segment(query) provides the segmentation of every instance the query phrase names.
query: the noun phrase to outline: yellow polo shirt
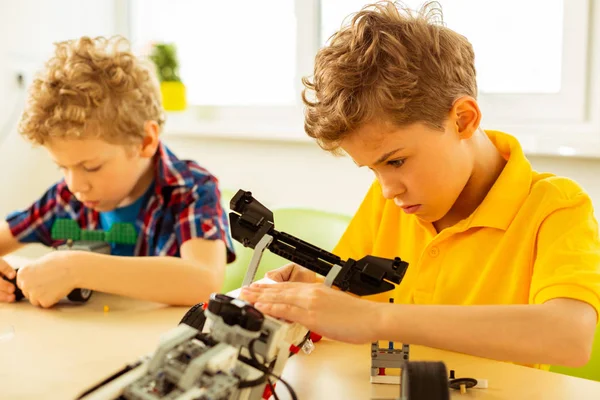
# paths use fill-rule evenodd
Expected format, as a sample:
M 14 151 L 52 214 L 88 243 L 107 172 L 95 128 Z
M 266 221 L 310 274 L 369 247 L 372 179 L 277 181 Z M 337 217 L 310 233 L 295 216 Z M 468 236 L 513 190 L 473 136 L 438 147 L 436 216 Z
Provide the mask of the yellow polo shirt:
M 409 263 L 405 277 L 392 293 L 396 303 L 415 304 L 481 305 L 486 304 L 539 304 L 554 298 L 567 297 L 590 303 L 600 315 L 600 243 L 597 224 L 590 199 L 580 186 L 566 178 L 533 171 L 517 140 L 511 136 L 497 131 L 486 131 L 489 137 L 507 161 L 504 169 L 484 200 L 472 215 L 437 234 L 432 224 L 421 221 L 414 215 L 406 214 L 390 200 L 383 198 L 379 182 L 374 182 L 333 253 L 341 257 L 359 259 L 367 255 L 393 258 L 397 256 Z M 370 298 L 387 302 L 391 293 Z

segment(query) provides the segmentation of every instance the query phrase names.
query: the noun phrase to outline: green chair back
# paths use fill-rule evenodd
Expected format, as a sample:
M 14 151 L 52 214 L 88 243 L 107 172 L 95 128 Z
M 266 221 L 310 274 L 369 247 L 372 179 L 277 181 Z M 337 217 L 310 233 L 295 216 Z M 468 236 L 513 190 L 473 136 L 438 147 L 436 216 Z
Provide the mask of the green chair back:
M 578 368 L 572 368 L 560 366 L 551 366 L 549 371 L 560 373 L 567 375 L 591 380 L 600 381 L 600 325 L 596 331 L 592 353 L 590 360 L 585 366 Z
M 233 197 L 237 192 L 237 190 L 225 188 L 220 188 L 221 200 L 221 204 L 225 211 L 229 212 L 230 202 Z
M 252 249 L 246 248 L 240 243 L 232 239 L 233 244 L 236 255 L 236 260 L 226 266 L 224 283 L 221 289 L 222 294 L 240 287 L 245 275 L 246 269 L 250 261 L 252 254 Z M 229 216 L 230 208 L 230 201 L 237 192 L 237 189 L 221 188 L 221 204 L 225 213 Z
M 328 251 L 332 251 L 346 229 L 350 221 L 350 216 L 315 209 L 297 208 L 273 208 L 275 229 L 280 232 L 284 232 L 289 234 Z M 225 282 L 222 291 L 227 292 L 240 287 L 253 254 L 253 249 L 245 248 L 239 242 L 234 241 L 238 258 L 235 262 L 227 266 Z M 290 262 L 266 250 L 263 254 L 258 270 L 255 276 L 255 281 L 262 278 L 269 272 Z

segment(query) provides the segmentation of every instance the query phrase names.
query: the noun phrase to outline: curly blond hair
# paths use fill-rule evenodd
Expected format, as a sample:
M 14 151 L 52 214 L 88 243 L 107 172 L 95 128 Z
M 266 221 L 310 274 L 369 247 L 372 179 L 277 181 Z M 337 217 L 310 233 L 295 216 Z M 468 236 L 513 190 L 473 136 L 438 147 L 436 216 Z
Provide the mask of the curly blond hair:
M 142 140 L 145 121 L 154 120 L 162 129 L 165 119 L 161 98 L 160 89 L 154 69 L 148 61 L 136 57 L 131 53 L 127 40 L 118 36 L 109 38 L 99 37 L 94 38 L 84 37 L 74 40 L 56 43 L 54 56 L 45 64 L 45 68 L 34 80 L 29 90 L 28 100 L 19 124 L 19 132 L 33 143 L 42 145 L 52 138 L 79 138 L 92 137 L 101 138 L 111 143 L 132 144 Z
M 441 130 L 455 99 L 466 94 L 476 99 L 477 89 L 473 49 L 467 39 L 443 25 L 441 9 L 436 2 L 426 4 L 419 12 L 413 12 L 390 1 L 384 1 L 366 6 L 352 17 L 350 22 L 330 38 L 329 44 L 321 49 L 316 56 L 313 79 L 303 78 L 304 90 L 302 96 L 305 106 L 305 131 L 325 150 L 338 153 L 341 140 L 358 127 L 377 118 L 400 127 L 420 122 Z

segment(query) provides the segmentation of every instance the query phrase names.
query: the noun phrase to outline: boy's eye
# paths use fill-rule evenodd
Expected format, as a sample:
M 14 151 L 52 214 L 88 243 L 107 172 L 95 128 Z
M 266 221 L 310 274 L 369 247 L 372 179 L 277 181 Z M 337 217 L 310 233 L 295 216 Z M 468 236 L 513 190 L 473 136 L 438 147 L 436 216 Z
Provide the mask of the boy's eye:
M 100 170 L 102 166 L 101 165 L 93 168 L 84 167 L 84 170 L 87 172 L 95 172 Z
M 387 164 L 393 167 L 397 168 L 403 165 L 405 161 L 404 159 L 398 159 L 396 160 L 391 160 L 387 162 Z

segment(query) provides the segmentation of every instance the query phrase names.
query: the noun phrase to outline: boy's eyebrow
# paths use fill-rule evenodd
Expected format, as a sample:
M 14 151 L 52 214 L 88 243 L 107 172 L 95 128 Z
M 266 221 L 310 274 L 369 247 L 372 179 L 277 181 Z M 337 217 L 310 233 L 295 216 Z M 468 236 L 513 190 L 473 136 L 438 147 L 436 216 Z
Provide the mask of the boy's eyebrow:
M 80 166 L 86 163 L 96 161 L 98 159 L 97 157 L 92 159 L 86 160 L 84 160 L 74 165 L 76 166 Z M 58 166 L 62 166 L 62 164 L 57 161 L 53 159 L 54 163 L 58 165 Z
M 397 152 L 401 150 L 403 150 L 403 148 L 398 148 L 394 150 L 393 150 L 382 155 L 374 164 L 375 166 L 384 162 Z M 363 166 L 357 163 L 353 160 L 358 167 L 362 167 Z

